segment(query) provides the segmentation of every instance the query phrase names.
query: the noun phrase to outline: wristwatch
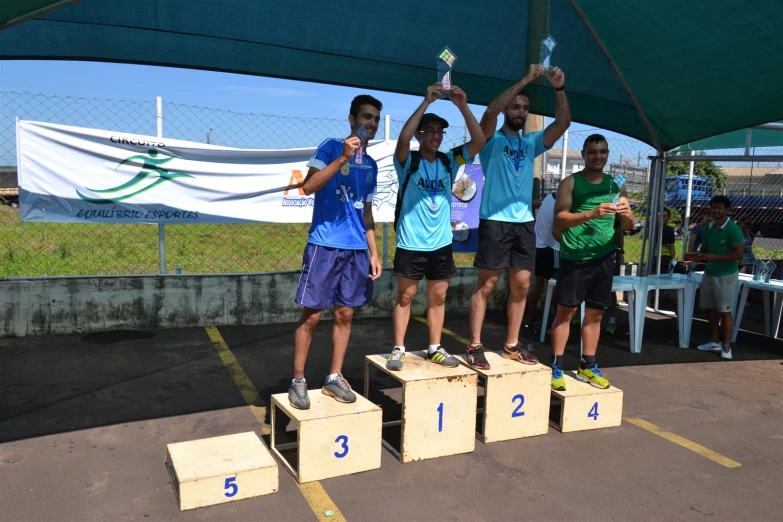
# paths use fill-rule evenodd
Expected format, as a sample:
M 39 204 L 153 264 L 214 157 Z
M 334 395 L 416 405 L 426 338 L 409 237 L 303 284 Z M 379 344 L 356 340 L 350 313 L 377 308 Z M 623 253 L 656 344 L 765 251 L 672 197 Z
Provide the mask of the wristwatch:
M 565 83 L 564 85 L 558 88 L 553 89 L 556 91 L 564 91 L 565 89 Z

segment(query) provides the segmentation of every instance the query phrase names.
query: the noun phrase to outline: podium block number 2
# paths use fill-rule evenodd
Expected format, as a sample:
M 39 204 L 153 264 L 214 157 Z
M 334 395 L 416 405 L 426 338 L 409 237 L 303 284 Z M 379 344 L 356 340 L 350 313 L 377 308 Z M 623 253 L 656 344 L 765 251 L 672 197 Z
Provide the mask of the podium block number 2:
M 516 403 L 518 400 L 518 404 L 511 414 L 512 418 L 524 416 L 525 412 L 521 410 L 524 404 L 525 400 L 524 395 L 520 394 L 516 394 L 512 399 L 512 403 Z
M 335 440 L 336 443 L 342 443 L 341 447 L 342 451 L 340 452 L 334 452 L 335 457 L 339 458 L 343 458 L 347 455 L 349 451 L 348 442 L 348 437 L 345 435 L 339 435 Z
M 597 421 L 598 415 L 599 417 L 598 408 L 598 402 L 595 402 L 591 409 L 590 410 L 587 415 L 589 418 L 593 418 L 594 421 Z
M 224 495 L 229 498 L 233 497 L 237 494 L 238 490 L 238 486 L 236 483 L 236 477 L 225 478 L 224 490 L 225 489 L 230 491 L 225 492 Z

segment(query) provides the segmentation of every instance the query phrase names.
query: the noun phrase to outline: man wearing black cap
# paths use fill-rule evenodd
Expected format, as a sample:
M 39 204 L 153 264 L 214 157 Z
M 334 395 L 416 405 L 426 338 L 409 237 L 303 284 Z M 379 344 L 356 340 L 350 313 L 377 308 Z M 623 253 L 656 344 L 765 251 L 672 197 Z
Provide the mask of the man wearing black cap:
M 398 284 L 398 293 L 393 313 L 394 347 L 385 364 L 389 370 L 401 370 L 405 359 L 404 339 L 410 316 L 410 305 L 417 292 L 419 280 L 427 278 L 429 339 L 428 358 L 433 363 L 454 367 L 460 363 L 440 346 L 440 342 L 445 313 L 444 303 L 450 278 L 457 274 L 452 252 L 451 207 L 451 191 L 453 177 L 460 165 L 470 162 L 485 143 L 484 133 L 468 107 L 466 93 L 456 86 L 445 96 L 439 83 L 428 87 L 422 103 L 405 124 L 398 139 L 394 159 L 394 164 L 398 179 L 398 191 L 394 269 Z M 447 98 L 456 105 L 464 117 L 471 138 L 469 142 L 445 153 L 439 151 L 448 122 L 434 113 L 424 113 L 435 100 Z M 410 142 L 414 135 L 419 143 L 419 151 L 410 151 Z

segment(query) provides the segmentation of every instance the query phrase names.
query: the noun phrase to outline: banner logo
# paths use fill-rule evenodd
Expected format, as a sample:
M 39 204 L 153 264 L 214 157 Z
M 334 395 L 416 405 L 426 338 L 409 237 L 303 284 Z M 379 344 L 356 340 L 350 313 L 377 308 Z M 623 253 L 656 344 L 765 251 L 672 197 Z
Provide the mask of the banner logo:
M 95 204 L 111 204 L 128 200 L 159 185 L 164 182 L 184 177 L 195 178 L 189 174 L 172 172 L 160 166 L 176 158 L 176 156 L 158 158 L 158 150 L 149 150 L 147 155 L 135 155 L 123 160 L 115 167 L 115 171 L 125 164 L 136 164 L 141 163 L 141 170 L 129 181 L 118 186 L 106 189 L 95 189 L 84 187 L 87 191 L 97 194 L 111 194 L 123 192 L 134 187 L 143 181 L 150 175 L 155 173 L 159 176 L 157 180 L 133 192 L 117 196 L 110 196 L 103 198 L 95 198 L 86 196 L 76 189 L 77 195 L 84 201 Z

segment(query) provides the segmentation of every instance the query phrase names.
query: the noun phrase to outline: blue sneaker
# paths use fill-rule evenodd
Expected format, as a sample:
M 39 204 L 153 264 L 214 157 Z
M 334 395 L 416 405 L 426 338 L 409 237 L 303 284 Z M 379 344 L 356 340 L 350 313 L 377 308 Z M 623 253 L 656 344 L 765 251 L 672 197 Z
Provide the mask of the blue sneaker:
M 565 380 L 563 376 L 563 371 L 561 366 L 557 365 L 552 365 L 552 374 L 551 385 L 552 389 L 559 391 L 566 391 L 566 385 Z

